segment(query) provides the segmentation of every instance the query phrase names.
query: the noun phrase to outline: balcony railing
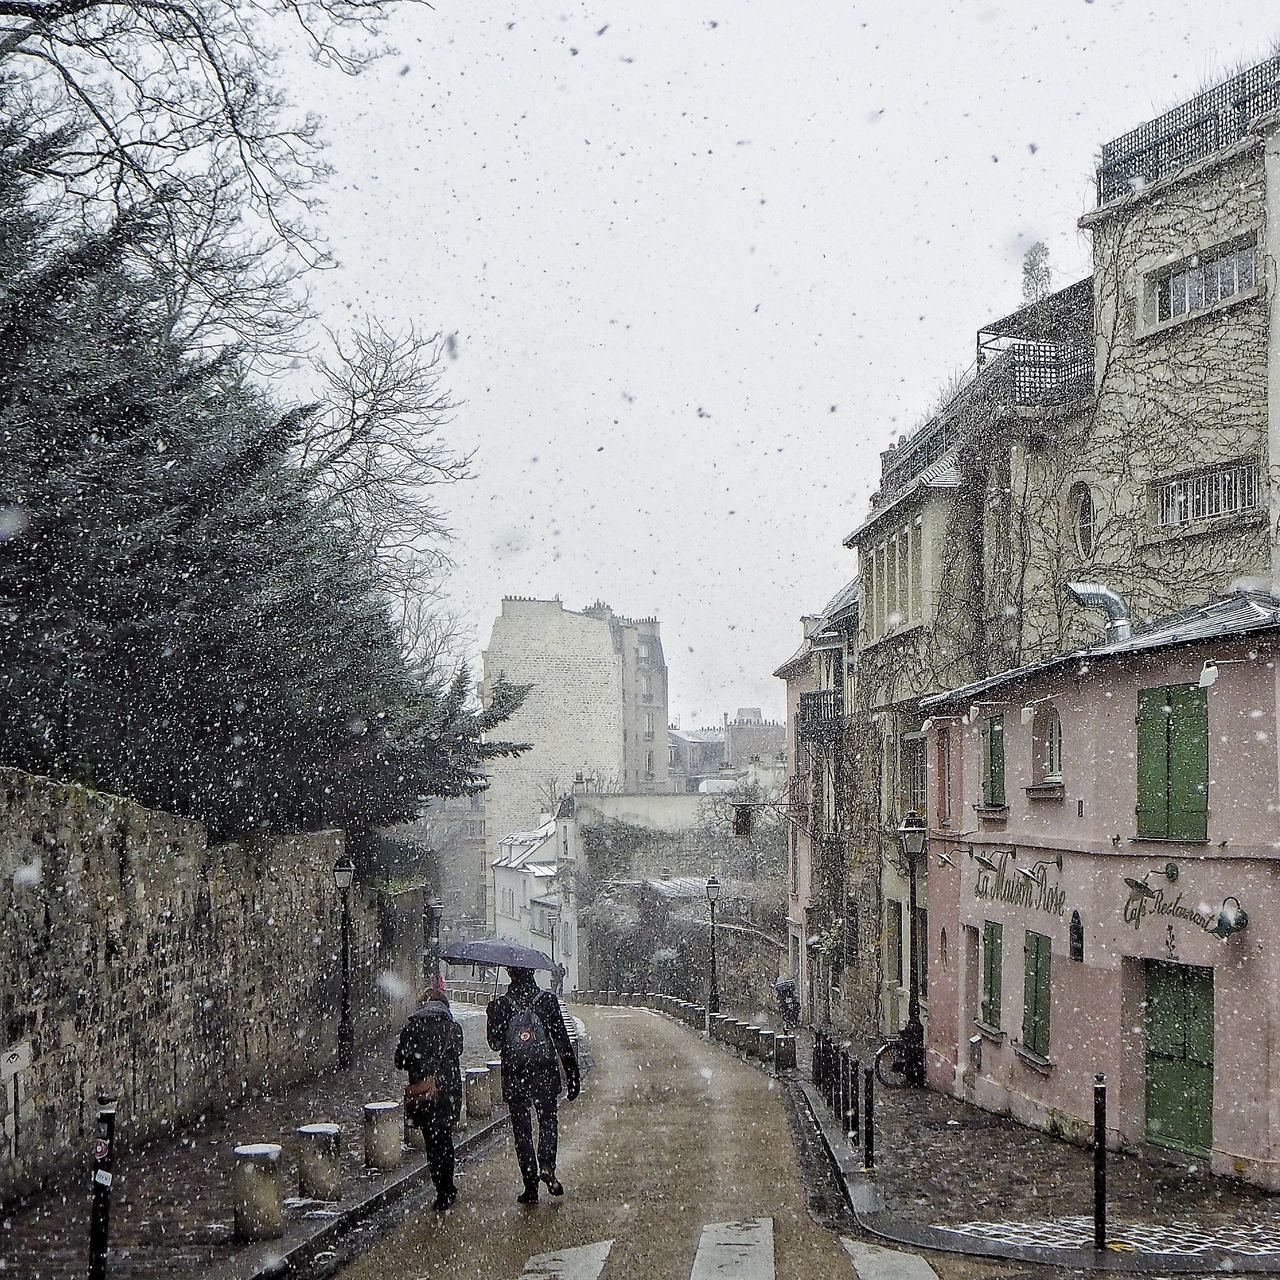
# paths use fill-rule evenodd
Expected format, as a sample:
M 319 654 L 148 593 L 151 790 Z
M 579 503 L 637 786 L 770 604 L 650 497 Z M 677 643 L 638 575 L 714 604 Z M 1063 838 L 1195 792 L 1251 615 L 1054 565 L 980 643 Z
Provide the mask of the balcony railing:
M 1184 103 L 1103 146 L 1097 173 L 1097 198 L 1100 205 L 1132 193 L 1151 183 L 1244 138 L 1251 123 L 1259 116 L 1280 106 L 1280 57 L 1273 57 Z
M 843 721 L 843 698 L 839 688 L 801 693 L 799 702 L 797 725 L 800 738 L 810 741 L 832 741 L 838 736 Z
M 1051 407 L 1076 402 L 1092 394 L 1094 377 L 1094 352 L 1091 344 L 1082 342 L 1073 343 L 1025 342 L 1009 347 L 1012 402 L 1020 407 Z

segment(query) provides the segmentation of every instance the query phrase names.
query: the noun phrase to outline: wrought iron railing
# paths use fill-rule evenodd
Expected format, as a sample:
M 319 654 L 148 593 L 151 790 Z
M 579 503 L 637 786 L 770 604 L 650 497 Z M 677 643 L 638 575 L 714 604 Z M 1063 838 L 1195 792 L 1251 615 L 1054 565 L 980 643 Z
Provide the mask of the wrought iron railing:
M 798 731 L 803 740 L 824 740 L 834 738 L 838 733 L 843 719 L 843 699 L 840 689 L 829 689 L 801 693 L 798 710 Z
M 1024 407 L 1051 407 L 1075 402 L 1089 396 L 1093 391 L 1094 357 L 1092 345 L 1086 342 L 1074 343 L 1022 342 L 1008 348 L 1012 403 Z
M 1257 116 L 1280 107 L 1280 57 L 1272 57 L 1103 146 L 1097 173 L 1097 196 L 1099 205 L 1126 195 L 1242 139 Z

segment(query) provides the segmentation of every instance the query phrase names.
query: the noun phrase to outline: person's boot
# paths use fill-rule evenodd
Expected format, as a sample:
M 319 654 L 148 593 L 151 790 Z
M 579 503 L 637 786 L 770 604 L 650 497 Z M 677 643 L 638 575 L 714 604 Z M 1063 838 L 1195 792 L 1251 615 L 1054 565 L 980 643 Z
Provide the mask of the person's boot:
M 518 1203 L 523 1204 L 534 1204 L 538 1203 L 539 1197 L 538 1181 L 535 1179 L 524 1183 L 524 1191 L 517 1198 Z
M 562 1196 L 564 1193 L 564 1186 L 557 1180 L 554 1170 L 542 1170 L 540 1174 L 541 1181 L 545 1182 L 551 1195 L 556 1196 Z
M 446 1189 L 438 1190 L 433 1206 L 435 1212 L 447 1212 L 457 1200 L 458 1192 L 455 1185 Z

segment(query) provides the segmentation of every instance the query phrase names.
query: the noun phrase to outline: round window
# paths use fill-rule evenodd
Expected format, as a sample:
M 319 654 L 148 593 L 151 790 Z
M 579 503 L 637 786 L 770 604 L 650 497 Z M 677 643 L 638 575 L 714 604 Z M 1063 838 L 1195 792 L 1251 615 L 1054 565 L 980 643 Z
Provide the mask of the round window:
M 1071 510 L 1075 539 L 1079 555 L 1086 560 L 1092 558 L 1095 548 L 1096 522 L 1095 509 L 1091 493 L 1087 486 L 1079 484 L 1072 489 Z

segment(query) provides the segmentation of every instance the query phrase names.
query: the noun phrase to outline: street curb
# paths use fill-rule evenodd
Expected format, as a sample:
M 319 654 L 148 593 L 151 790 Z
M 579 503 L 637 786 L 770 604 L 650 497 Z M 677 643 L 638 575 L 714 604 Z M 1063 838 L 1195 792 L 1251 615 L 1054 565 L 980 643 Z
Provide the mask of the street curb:
M 844 1135 L 826 1114 L 822 1100 L 809 1082 L 799 1079 L 800 1093 L 841 1185 L 847 1205 L 859 1227 L 868 1234 L 895 1244 L 942 1253 L 1007 1260 L 1072 1270 L 1103 1271 L 1131 1274 L 1192 1274 L 1203 1276 L 1211 1272 L 1239 1275 L 1280 1275 L 1280 1253 L 1250 1256 L 1223 1250 L 1210 1250 L 1194 1254 L 1154 1254 L 1084 1248 L 1029 1245 L 959 1236 L 939 1228 L 925 1225 L 884 1210 L 885 1194 L 873 1175 L 867 1173 L 848 1145 Z

